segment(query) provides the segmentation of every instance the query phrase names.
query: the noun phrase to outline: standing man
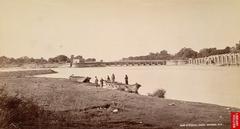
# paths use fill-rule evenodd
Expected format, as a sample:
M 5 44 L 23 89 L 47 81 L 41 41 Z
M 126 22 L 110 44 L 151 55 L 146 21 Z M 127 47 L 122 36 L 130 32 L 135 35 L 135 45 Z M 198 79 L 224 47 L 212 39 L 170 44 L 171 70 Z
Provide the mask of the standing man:
M 103 87 L 103 83 L 104 81 L 102 77 L 100 80 L 100 87 Z
M 98 80 L 96 75 L 95 77 L 95 84 L 97 88 L 98 86 Z
M 115 76 L 116 75 L 112 74 L 112 82 L 115 82 Z
M 110 82 L 111 81 L 109 75 L 107 75 L 107 81 Z
M 128 77 L 126 73 L 125 78 L 125 84 L 128 85 Z

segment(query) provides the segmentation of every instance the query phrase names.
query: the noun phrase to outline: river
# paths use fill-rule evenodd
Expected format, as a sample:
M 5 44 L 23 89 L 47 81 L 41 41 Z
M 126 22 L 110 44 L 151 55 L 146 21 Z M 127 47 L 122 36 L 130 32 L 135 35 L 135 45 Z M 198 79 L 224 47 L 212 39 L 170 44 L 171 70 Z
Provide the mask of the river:
M 60 68 L 52 69 L 60 73 L 55 74 L 45 75 L 40 75 L 46 77 L 68 78 L 71 74 L 83 76 L 88 76 L 92 77 L 92 83 L 94 80 L 94 76 L 96 76 L 100 79 L 101 78 L 106 79 L 107 75 L 111 75 L 113 72 L 116 77 L 116 81 L 124 82 L 124 77 L 126 73 L 128 75 L 130 84 L 138 83 L 143 86 L 139 89 L 139 93 L 145 95 L 151 93 L 157 89 L 162 88 L 166 90 L 166 98 L 171 99 L 184 100 L 189 101 L 209 103 L 227 106 L 240 107 L 240 67 L 227 67 L 205 66 L 194 66 L 185 65 L 181 66 L 141 66 L 119 67 L 108 67 L 74 68 Z

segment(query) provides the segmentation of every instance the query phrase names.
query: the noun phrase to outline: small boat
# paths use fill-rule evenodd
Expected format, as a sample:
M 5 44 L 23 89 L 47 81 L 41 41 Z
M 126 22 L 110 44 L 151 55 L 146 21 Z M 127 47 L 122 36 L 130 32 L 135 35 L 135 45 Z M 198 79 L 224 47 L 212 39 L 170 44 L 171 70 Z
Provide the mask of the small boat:
M 141 86 L 141 85 L 137 83 L 129 85 L 122 83 L 117 82 L 113 82 L 105 81 L 105 83 L 107 87 L 107 88 L 111 89 L 115 89 L 128 92 L 130 93 L 134 93 L 138 94 L 138 90 Z
M 69 80 L 79 82 L 85 83 L 89 83 L 91 78 L 89 77 L 77 76 L 71 75 L 70 77 L 69 75 Z

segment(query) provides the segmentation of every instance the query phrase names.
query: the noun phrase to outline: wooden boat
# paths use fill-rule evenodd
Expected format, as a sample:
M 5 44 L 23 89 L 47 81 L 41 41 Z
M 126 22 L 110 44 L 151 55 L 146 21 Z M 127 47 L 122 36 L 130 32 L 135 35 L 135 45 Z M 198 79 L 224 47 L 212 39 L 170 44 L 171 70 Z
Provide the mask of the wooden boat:
M 69 75 L 69 80 L 79 82 L 85 83 L 89 83 L 91 78 L 89 77 L 77 76 L 71 75 L 70 77 Z
M 138 94 L 138 90 L 141 86 L 141 85 L 137 83 L 129 85 L 122 83 L 117 82 L 113 82 L 105 81 L 106 87 L 110 89 L 115 89 L 128 92 L 130 93 L 134 93 Z

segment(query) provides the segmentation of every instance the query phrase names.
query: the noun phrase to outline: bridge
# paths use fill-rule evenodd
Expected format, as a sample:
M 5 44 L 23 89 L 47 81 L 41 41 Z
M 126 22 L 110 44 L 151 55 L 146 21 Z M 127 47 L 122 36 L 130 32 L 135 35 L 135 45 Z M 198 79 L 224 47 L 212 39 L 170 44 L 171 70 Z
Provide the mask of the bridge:
M 123 60 L 119 61 L 105 62 L 83 62 L 79 63 L 73 62 L 73 67 L 91 67 L 108 66 L 149 66 L 166 65 L 176 65 L 187 64 L 188 62 L 188 60 Z
M 202 65 L 201 64 L 207 65 L 211 64 L 216 65 L 239 65 L 240 63 L 240 53 L 228 53 L 230 54 L 226 54 L 214 55 L 210 56 L 201 58 L 196 58 L 194 59 L 190 58 L 188 62 L 190 64 Z
M 123 60 L 121 61 L 107 62 L 103 62 L 104 65 L 109 66 L 138 66 L 153 65 L 166 65 L 166 60 Z
M 70 67 L 92 67 L 111 66 L 145 66 L 164 65 L 181 65 L 186 64 L 205 65 L 210 65 L 208 64 L 217 65 L 240 65 L 240 53 L 230 53 L 228 54 L 224 54 L 208 56 L 209 57 L 195 58 L 191 58 L 187 60 L 124 60 L 108 62 L 83 62 L 77 59 L 73 59 L 73 57 L 70 64 Z
M 76 63 L 76 62 L 72 64 L 74 68 L 75 67 L 93 67 L 114 66 L 145 66 L 149 65 L 147 66 L 154 65 L 166 65 L 166 61 L 164 60 L 123 60 L 125 61 L 120 61 L 104 62 L 84 62 Z
M 96 67 L 113 66 L 145 66 L 162 65 L 178 65 L 187 64 L 188 62 L 188 60 L 122 60 L 118 61 L 104 62 L 103 61 L 97 62 L 95 60 L 93 61 L 86 61 L 81 57 L 82 58 L 76 57 L 75 58 L 73 54 L 71 57 L 70 67 Z

